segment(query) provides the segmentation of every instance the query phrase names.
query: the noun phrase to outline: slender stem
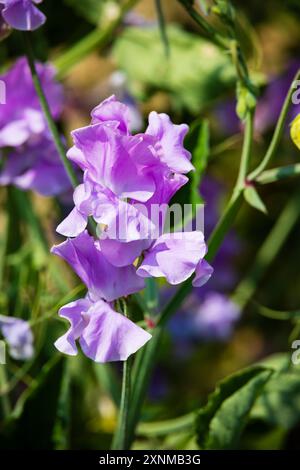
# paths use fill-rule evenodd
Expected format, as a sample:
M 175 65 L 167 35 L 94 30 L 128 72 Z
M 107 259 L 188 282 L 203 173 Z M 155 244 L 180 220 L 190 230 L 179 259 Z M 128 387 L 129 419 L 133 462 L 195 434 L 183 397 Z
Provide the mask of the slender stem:
M 248 180 L 254 180 L 260 175 L 270 162 L 274 156 L 277 149 L 284 130 L 284 126 L 290 106 L 292 98 L 293 93 L 295 89 L 295 81 L 299 79 L 300 75 L 300 68 L 296 74 L 292 82 L 286 97 L 278 120 L 275 129 L 272 139 L 265 155 L 263 159 L 256 169 L 248 176 Z
M 32 76 L 33 81 L 35 88 L 37 94 L 48 125 L 53 138 L 54 143 L 63 164 L 73 187 L 77 187 L 78 183 L 77 177 L 69 160 L 67 159 L 64 146 L 61 140 L 59 132 L 53 119 L 49 105 L 41 84 L 36 68 L 35 63 L 34 55 L 32 46 L 30 32 L 23 32 L 25 51 Z
M 161 37 L 165 52 L 165 56 L 168 58 L 170 54 L 170 46 L 167 33 L 166 28 L 165 20 L 161 3 L 161 0 L 155 0 L 155 3 L 158 21 L 161 34 Z
M 238 177 L 236 185 L 236 189 L 243 189 L 244 187 L 246 178 L 248 171 L 249 162 L 251 154 L 251 150 L 253 134 L 253 113 L 249 111 L 246 116 L 245 131 L 242 154 L 241 156 L 241 160 Z
M 8 393 L 6 390 L 1 396 L 2 409 L 3 415 L 5 418 L 9 415 L 11 411 L 11 407 Z M 0 385 L 1 385 L 0 389 L 1 391 L 5 389 L 6 388 L 7 380 L 5 368 L 5 364 L 0 364 Z
M 136 425 L 138 421 L 140 413 L 153 369 L 155 364 L 155 360 L 157 355 L 159 346 L 163 332 L 163 328 L 157 327 L 154 331 L 153 336 L 145 348 L 141 350 L 137 356 L 133 372 L 133 376 L 132 380 L 134 384 L 134 388 L 132 393 L 130 410 L 127 443 L 129 449 L 134 438 Z
M 190 0 L 178 0 L 182 5 L 188 13 L 207 35 L 213 43 L 224 49 L 229 49 L 229 43 L 228 39 L 217 32 L 199 13 L 194 9 Z
M 268 170 L 266 170 L 256 177 L 255 182 L 259 183 L 260 184 L 267 184 L 275 182 L 281 180 L 287 179 L 287 178 L 300 175 L 300 163 L 296 163 L 298 164 L 293 164 L 280 167 Z
M 134 7 L 138 0 L 128 0 L 122 7 L 121 5 L 115 15 L 109 20 L 104 29 L 96 29 L 86 36 L 66 52 L 59 57 L 54 63 L 58 72 L 58 78 L 64 77 L 70 70 L 74 66 L 82 59 L 96 48 L 102 48 L 113 39 L 114 32 L 121 23 L 124 17 L 129 10 Z
M 131 383 L 131 373 L 132 359 L 130 356 L 123 364 L 123 368 L 122 389 L 120 405 L 117 430 L 115 434 L 112 445 L 112 450 L 126 450 L 128 446 L 128 430 L 129 408 L 130 395 Z
M 117 428 L 113 439 L 112 446 L 112 450 L 127 450 L 129 443 L 129 408 L 131 396 L 131 379 L 132 361 L 132 357 L 129 357 L 123 364 L 122 388 Z M 122 298 L 118 300 L 121 306 L 122 304 L 122 310 L 125 316 L 128 317 L 127 303 L 125 299 Z

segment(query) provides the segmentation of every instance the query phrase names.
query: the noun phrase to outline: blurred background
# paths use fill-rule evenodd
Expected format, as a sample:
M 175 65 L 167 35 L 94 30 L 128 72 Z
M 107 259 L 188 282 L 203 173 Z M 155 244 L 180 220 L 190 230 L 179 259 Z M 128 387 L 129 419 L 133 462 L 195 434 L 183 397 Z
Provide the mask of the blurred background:
M 63 114 L 59 124 L 69 147 L 71 130 L 88 124 L 90 110 L 112 93 L 129 105 L 132 115 L 132 131 L 144 131 L 150 110 L 168 113 L 174 122 L 195 125 L 199 120 L 207 126 L 207 166 L 199 184 L 199 193 L 205 203 L 205 233 L 208 237 L 219 218 L 236 179 L 241 151 L 243 129 L 235 111 L 235 72 L 226 53 L 204 38 L 200 30 L 177 1 L 162 1 L 167 41 L 163 41 L 154 0 L 141 0 L 128 12 L 103 47 L 96 47 L 69 67 L 67 54 L 73 45 L 97 28 L 104 30 L 114 16 L 119 2 L 90 0 L 62 0 L 59 6 L 45 0 L 41 6 L 48 19 L 45 27 L 34 33 L 36 54 L 41 61 L 53 61 L 63 85 L 65 97 Z M 203 405 L 218 381 L 227 375 L 270 356 L 281 367 L 290 359 L 292 341 L 300 337 L 300 325 L 294 317 L 277 315 L 272 310 L 290 312 L 299 309 L 300 206 L 299 182 L 296 178 L 261 187 L 259 192 L 267 208 L 266 215 L 244 204 L 233 228 L 226 238 L 214 263 L 215 273 L 204 287 L 193 291 L 169 323 L 154 371 L 134 449 L 192 449 L 197 447 L 190 427 L 169 435 L 158 435 L 146 423 L 179 417 Z M 46 198 L 32 192 L 22 192 L 15 187 L 2 186 L 0 190 L 0 315 L 16 317 L 30 322 L 33 334 L 33 349 L 22 355 L 11 354 L 8 340 L 7 366 L 0 366 L 1 394 L 0 448 L 107 449 L 116 424 L 116 406 L 119 390 L 120 368 L 118 364 L 108 367 L 93 363 L 81 354 L 74 358 L 64 358 L 56 352 L 53 342 L 65 329 L 65 325 L 57 316 L 58 307 L 83 294 L 84 288 L 66 265 L 48 254 L 48 247 L 60 240 L 55 231 L 57 224 L 73 205 L 71 191 L 54 198 Z M 241 1 L 232 2 L 236 8 L 238 33 L 253 79 L 259 92 L 251 166 L 257 164 L 267 149 L 288 88 L 300 64 L 300 3 L 296 0 Z M 292 378 L 287 389 L 272 387 L 273 394 L 267 407 L 262 401 L 255 406 L 239 445 L 243 449 L 300 449 L 300 380 Z M 289 124 L 300 111 L 300 106 L 293 105 L 290 112 L 281 144 L 273 163 L 273 167 L 298 162 L 300 154 L 290 137 Z M 21 38 L 15 33 L 0 43 L 1 70 L 5 70 L 24 52 Z M 174 291 L 160 282 L 160 301 L 152 307 L 154 316 Z M 190 188 L 185 188 L 178 196 L 178 201 L 187 202 Z M 193 152 L 197 144 L 190 135 L 185 144 Z M 138 305 L 134 305 L 137 318 L 141 315 Z M 39 215 L 36 220 L 31 209 Z

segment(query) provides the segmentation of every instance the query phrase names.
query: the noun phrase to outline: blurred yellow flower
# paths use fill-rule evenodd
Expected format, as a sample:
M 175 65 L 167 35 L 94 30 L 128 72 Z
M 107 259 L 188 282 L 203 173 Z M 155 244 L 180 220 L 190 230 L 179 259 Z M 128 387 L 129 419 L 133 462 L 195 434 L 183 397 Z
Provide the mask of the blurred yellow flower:
M 300 114 L 298 114 L 291 124 L 290 131 L 291 138 L 297 147 L 300 149 Z

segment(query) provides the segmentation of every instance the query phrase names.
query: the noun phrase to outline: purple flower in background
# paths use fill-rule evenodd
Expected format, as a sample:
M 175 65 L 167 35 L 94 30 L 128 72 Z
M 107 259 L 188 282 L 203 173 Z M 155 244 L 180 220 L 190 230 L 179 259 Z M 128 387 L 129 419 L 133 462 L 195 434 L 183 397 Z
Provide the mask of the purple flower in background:
M 29 141 L 36 141 L 37 137 L 48 132 L 48 127 L 37 96 L 29 67 L 25 58 L 20 58 L 16 62 L 6 73 L 0 76 L 0 79 L 6 84 L 6 104 L 0 107 L 0 147 L 17 147 Z M 53 118 L 58 119 L 61 113 L 63 104 L 63 90 L 61 85 L 55 81 L 55 71 L 53 66 L 36 63 L 37 71 L 47 98 Z
M 0 147 L 6 149 L 0 151 L 0 161 L 1 165 L 0 178 L 0 185 L 13 184 L 22 189 L 35 191 L 45 196 L 58 195 L 70 189 L 70 183 L 53 142 L 34 87 L 29 67 L 25 58 L 20 58 L 10 70 L 0 77 L 5 82 L 7 103 L 0 107 Z M 37 70 L 48 100 L 52 114 L 54 119 L 58 119 L 62 111 L 63 101 L 63 90 L 61 85 L 55 81 L 55 71 L 50 65 L 37 64 Z
M 34 353 L 33 342 L 33 335 L 29 323 L 19 318 L 4 316 L 0 315 L 0 330 L 7 343 L 9 347 L 9 352 L 10 356 L 14 359 L 21 360 L 27 360 L 32 358 Z
M 224 341 L 228 339 L 232 333 L 234 327 L 240 316 L 240 308 L 235 304 L 225 295 L 217 292 L 211 291 L 206 294 L 200 303 L 196 296 L 191 296 L 187 301 L 184 309 L 173 318 L 169 324 L 170 331 L 174 339 L 182 345 L 192 343 L 203 341 L 219 340 Z
M 144 288 L 144 282 L 136 275 L 134 266 L 118 268 L 111 265 L 103 255 L 98 241 L 94 240 L 86 231 L 74 239 L 69 239 L 63 243 L 52 248 L 52 252 L 66 260 L 88 288 L 88 292 L 85 298 L 68 304 L 60 309 L 59 315 L 69 320 L 71 326 L 65 335 L 58 339 L 55 345 L 62 352 L 72 355 L 77 354 L 76 340 L 78 340 L 85 355 L 97 362 L 103 362 L 125 360 L 145 344 L 151 338 L 150 334 L 113 309 L 112 302 L 120 297 L 129 295 Z
M 193 320 L 194 328 L 198 333 L 199 337 L 207 339 L 215 339 L 226 340 L 231 334 L 234 326 L 240 315 L 240 308 L 224 295 L 216 292 L 210 292 L 205 296 L 204 300 L 197 309 Z
M 70 189 L 70 183 L 67 175 L 52 140 L 46 137 L 41 138 L 35 143 L 20 146 L 8 153 L 7 157 L 0 157 L 0 163 L 2 160 L 2 170 L 0 174 L 0 185 L 6 185 L 13 184 L 23 190 L 32 190 L 44 196 L 50 196 L 60 194 Z
M 45 15 L 34 5 L 41 3 L 42 0 L 0 0 L 0 2 L 3 6 L 2 15 L 5 21 L 14 29 L 28 31 L 37 29 L 45 23 L 46 19 Z

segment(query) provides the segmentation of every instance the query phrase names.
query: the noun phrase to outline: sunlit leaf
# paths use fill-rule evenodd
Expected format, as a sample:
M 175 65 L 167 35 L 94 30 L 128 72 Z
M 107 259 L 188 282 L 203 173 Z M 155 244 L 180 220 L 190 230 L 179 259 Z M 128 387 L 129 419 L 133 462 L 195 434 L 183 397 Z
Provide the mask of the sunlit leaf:
M 247 422 L 249 413 L 255 401 L 272 374 L 272 370 L 257 366 L 244 370 L 233 375 L 221 382 L 216 389 L 210 396 L 207 405 L 199 411 L 196 423 L 197 434 L 200 448 L 207 449 L 227 449 L 234 448 L 237 444 L 243 429 Z

